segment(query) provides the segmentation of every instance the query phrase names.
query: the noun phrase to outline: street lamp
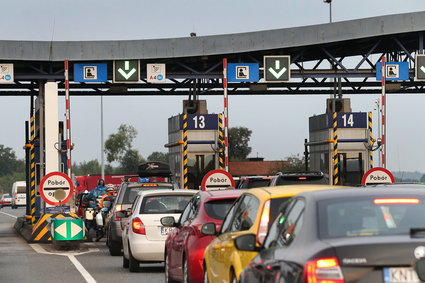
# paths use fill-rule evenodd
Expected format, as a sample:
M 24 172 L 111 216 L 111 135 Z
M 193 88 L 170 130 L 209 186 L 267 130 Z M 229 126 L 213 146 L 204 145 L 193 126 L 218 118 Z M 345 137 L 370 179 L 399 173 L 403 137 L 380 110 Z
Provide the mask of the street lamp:
M 381 139 L 381 123 L 380 118 L 382 114 L 382 109 L 380 107 L 380 100 L 378 99 L 375 100 L 375 105 L 374 110 L 377 110 L 378 112 L 377 117 L 378 115 L 378 139 Z M 381 156 L 380 151 L 381 153 L 381 148 L 379 144 L 379 155 L 378 153 L 379 159 L 379 167 L 383 166 L 382 165 L 381 160 Z
M 329 22 L 332 23 L 332 0 L 323 0 L 324 3 L 328 3 L 329 5 Z

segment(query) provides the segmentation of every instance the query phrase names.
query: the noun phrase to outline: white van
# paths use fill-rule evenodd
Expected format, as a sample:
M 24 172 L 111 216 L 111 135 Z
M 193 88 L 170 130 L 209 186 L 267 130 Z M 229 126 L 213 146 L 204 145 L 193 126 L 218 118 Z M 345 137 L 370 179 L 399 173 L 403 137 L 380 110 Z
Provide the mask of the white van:
M 24 181 L 18 181 L 14 183 L 13 182 L 12 191 L 12 205 L 11 203 L 12 208 L 16 208 L 19 206 L 25 206 L 26 204 L 26 182 Z

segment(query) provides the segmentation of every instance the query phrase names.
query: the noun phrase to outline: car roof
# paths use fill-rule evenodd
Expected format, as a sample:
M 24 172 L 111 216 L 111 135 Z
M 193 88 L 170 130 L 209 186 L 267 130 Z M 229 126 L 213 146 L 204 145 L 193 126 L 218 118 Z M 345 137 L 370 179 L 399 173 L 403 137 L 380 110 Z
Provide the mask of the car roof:
M 317 191 L 312 191 L 300 193 L 300 196 L 312 197 L 317 200 L 332 199 L 344 198 L 348 199 L 351 197 L 366 196 L 389 197 L 425 197 L 425 192 L 424 188 L 420 186 L 416 188 L 403 186 L 404 185 L 395 185 L 390 187 L 357 187 L 353 188 L 329 190 Z
M 324 184 L 302 184 L 298 185 L 287 185 L 258 188 L 248 189 L 247 193 L 253 194 L 261 198 L 271 199 L 278 198 L 287 197 L 291 197 L 303 192 L 309 191 L 330 190 L 340 189 L 345 188 L 350 188 L 343 186 L 336 186 Z
M 155 195 L 180 195 L 184 194 L 193 195 L 197 193 L 198 192 L 197 190 L 177 189 L 159 189 L 157 190 L 153 189 L 151 190 L 146 190 L 138 192 L 139 197 L 140 196 Z
M 135 187 L 143 187 L 144 185 L 148 185 L 157 184 L 157 186 L 168 186 L 172 187 L 173 185 L 173 183 L 169 182 L 141 182 L 139 183 L 128 183 L 128 187 L 132 188 Z M 152 187 L 154 187 L 153 185 Z
M 246 190 L 242 189 L 228 189 L 224 190 L 217 190 L 203 191 L 199 191 L 198 194 L 202 196 L 203 201 L 207 201 L 223 199 L 230 198 L 236 198 L 240 196 Z

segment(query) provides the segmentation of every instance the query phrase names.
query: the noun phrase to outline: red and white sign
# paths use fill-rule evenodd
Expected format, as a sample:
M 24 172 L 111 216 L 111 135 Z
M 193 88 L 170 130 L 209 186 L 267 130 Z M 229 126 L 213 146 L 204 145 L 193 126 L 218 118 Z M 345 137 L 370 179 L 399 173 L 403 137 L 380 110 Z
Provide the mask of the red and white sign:
M 70 199 L 74 190 L 73 184 L 70 178 L 66 174 L 59 172 L 53 172 L 48 174 L 41 180 L 39 189 L 41 198 L 48 204 L 56 206 L 60 205 L 59 201 L 55 197 L 55 190 L 61 189 L 65 191 L 66 195 L 65 199 L 61 203 L 62 205 L 68 202 Z
M 223 170 L 212 170 L 205 175 L 202 181 L 201 188 L 201 190 L 205 191 L 210 190 L 226 189 L 235 187 L 235 183 L 233 178 L 231 174 Z
M 379 167 L 375 167 L 367 171 L 364 175 L 362 179 L 362 183 L 363 185 L 374 184 L 376 184 L 395 183 L 395 179 L 392 173 L 388 170 L 384 168 Z

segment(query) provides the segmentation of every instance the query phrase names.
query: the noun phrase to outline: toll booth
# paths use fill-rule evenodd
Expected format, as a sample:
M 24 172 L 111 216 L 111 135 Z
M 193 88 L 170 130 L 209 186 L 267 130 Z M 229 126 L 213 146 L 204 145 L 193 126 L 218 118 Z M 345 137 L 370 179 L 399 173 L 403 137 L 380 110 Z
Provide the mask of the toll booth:
M 337 160 L 339 185 L 360 185 L 363 174 L 372 167 L 371 126 L 371 115 L 367 112 L 351 112 L 350 99 L 337 99 L 337 105 L 335 109 L 337 110 L 337 148 L 338 149 Z M 329 177 L 330 183 L 332 183 L 334 171 L 333 161 L 334 149 L 334 129 L 332 112 L 332 99 L 327 99 L 327 113 L 315 116 L 309 118 L 309 141 L 306 143 L 309 147 L 309 171 L 322 171 Z
M 203 176 L 210 171 L 219 168 L 218 164 L 220 144 L 219 143 L 219 115 L 217 114 L 208 114 L 205 100 L 200 101 L 196 101 L 197 107 L 191 108 L 188 101 L 183 101 L 183 113 L 187 114 L 186 124 L 184 121 L 184 114 L 171 117 L 168 120 L 168 144 L 164 145 L 169 149 L 169 164 L 174 180 L 176 180 L 181 188 L 185 188 L 184 171 L 184 159 L 187 158 L 187 189 L 200 189 Z M 187 150 L 184 149 L 184 135 L 185 131 L 187 139 Z

